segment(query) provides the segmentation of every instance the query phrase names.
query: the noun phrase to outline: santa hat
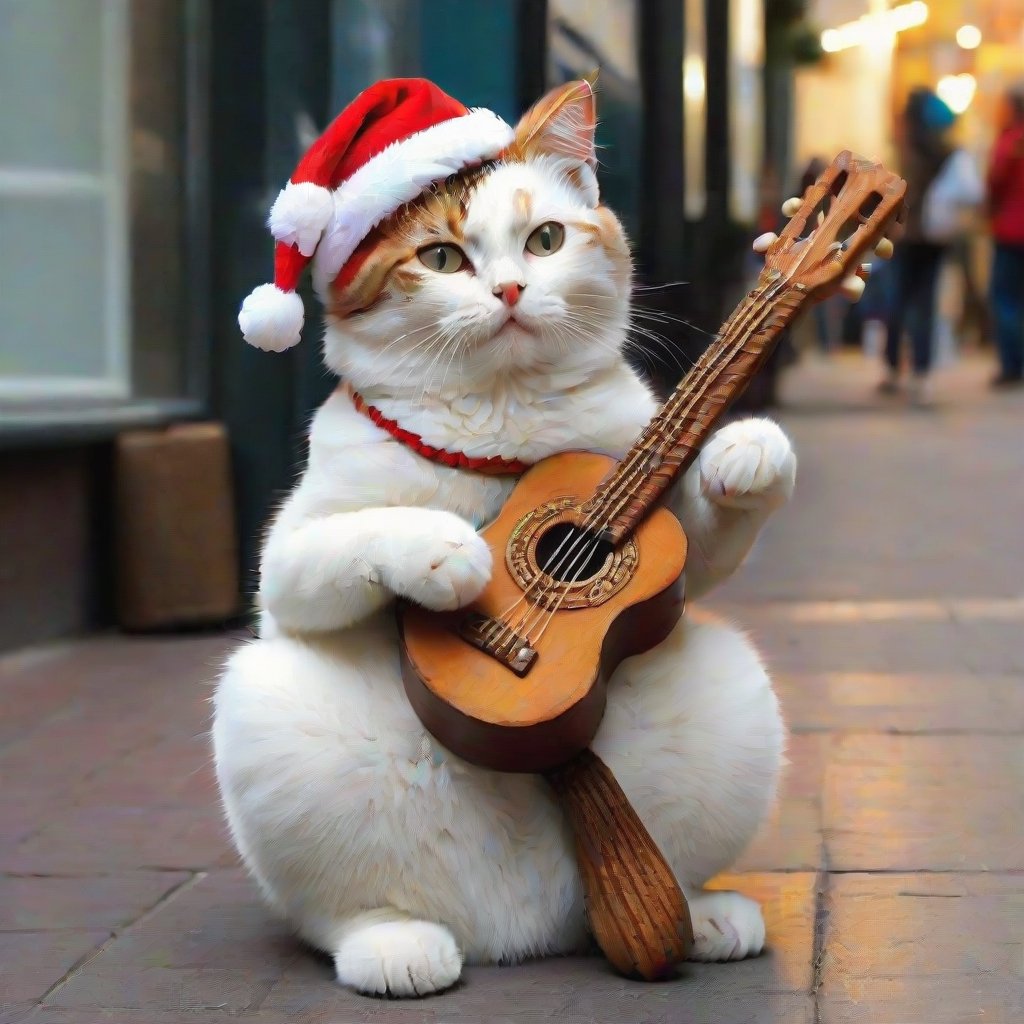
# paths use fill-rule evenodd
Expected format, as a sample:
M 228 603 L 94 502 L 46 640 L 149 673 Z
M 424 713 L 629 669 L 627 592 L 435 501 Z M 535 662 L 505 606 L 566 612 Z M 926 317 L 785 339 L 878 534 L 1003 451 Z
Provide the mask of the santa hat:
M 275 240 L 274 283 L 260 285 L 244 301 L 238 319 L 245 340 L 262 349 L 280 352 L 298 343 L 303 321 L 303 303 L 296 290 L 303 271 L 311 263 L 314 286 L 322 300 L 359 245 L 379 222 L 419 195 L 432 184 L 497 156 L 513 140 L 513 128 L 485 108 L 470 110 L 425 79 L 383 80 L 362 93 L 335 119 L 304 156 L 271 209 L 268 224 Z

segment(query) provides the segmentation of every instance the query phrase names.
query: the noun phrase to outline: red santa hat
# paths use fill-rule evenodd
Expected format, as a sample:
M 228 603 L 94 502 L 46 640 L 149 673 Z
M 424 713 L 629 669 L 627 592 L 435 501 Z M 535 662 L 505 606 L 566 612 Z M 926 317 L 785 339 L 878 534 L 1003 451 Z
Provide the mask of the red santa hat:
M 513 140 L 514 130 L 490 110 L 467 108 L 426 79 L 395 79 L 380 82 L 360 94 L 331 124 L 306 153 L 271 209 L 268 225 L 275 240 L 274 283 L 258 286 L 244 301 L 238 319 L 244 338 L 258 348 L 280 352 L 298 343 L 303 320 L 303 303 L 296 290 L 303 271 L 311 263 L 314 286 L 322 300 L 356 249 L 378 223 L 438 181 L 497 156 Z

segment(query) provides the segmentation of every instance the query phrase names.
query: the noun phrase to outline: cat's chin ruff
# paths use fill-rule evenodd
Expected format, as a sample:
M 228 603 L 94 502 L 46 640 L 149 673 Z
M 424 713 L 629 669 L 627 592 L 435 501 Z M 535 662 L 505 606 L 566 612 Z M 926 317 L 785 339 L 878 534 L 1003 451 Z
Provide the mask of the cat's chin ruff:
M 274 905 L 289 917 L 306 939 L 335 956 L 343 982 L 372 991 L 386 965 L 412 947 L 408 928 L 359 930 L 369 909 L 377 922 L 419 921 L 417 936 L 438 939 L 413 965 L 427 992 L 451 984 L 456 965 L 448 934 L 467 963 L 517 962 L 527 957 L 588 950 L 584 907 L 571 836 L 552 794 L 539 776 L 486 772 L 455 758 L 426 734 L 407 702 L 399 675 L 394 624 L 382 613 L 342 636 L 262 639 L 235 652 L 216 692 L 214 730 L 217 771 L 232 832 L 245 861 Z M 607 712 L 594 746 L 616 774 L 688 893 L 732 863 L 757 828 L 774 794 L 785 739 L 777 702 L 750 642 L 730 626 L 705 620 L 681 624 L 663 645 L 622 665 L 611 680 Z M 751 933 L 729 949 L 760 947 L 754 914 L 732 924 Z M 370 948 L 379 959 L 354 977 L 351 956 Z
M 512 375 L 494 380 L 489 390 L 452 399 L 428 395 L 390 394 L 382 386 L 360 392 L 365 401 L 434 448 L 462 452 L 470 457 L 516 459 L 531 464 L 556 453 L 574 449 L 598 451 L 619 457 L 636 435 L 636 410 L 654 415 L 655 403 L 650 391 L 623 362 L 570 387 Z M 354 406 L 347 383 L 331 398 L 346 421 L 344 405 Z M 318 431 L 314 422 L 314 443 L 328 431 Z M 609 438 L 616 438 L 615 446 L 609 447 Z

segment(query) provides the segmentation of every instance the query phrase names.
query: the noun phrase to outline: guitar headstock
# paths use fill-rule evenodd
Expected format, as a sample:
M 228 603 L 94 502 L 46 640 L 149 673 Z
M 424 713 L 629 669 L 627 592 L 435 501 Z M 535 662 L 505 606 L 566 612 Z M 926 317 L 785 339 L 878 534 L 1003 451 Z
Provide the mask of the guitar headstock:
M 883 239 L 897 240 L 902 233 L 905 214 L 904 198 L 907 182 L 880 164 L 844 151 L 837 156 L 814 184 L 805 193 L 800 204 L 779 236 L 765 251 L 765 273 L 774 281 L 782 280 L 819 299 L 839 290 L 841 282 L 857 272 L 865 255 Z

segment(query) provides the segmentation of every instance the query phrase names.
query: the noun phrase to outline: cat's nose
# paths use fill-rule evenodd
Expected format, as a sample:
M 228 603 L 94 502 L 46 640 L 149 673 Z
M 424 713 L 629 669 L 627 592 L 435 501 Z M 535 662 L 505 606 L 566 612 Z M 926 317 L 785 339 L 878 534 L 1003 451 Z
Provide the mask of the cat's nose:
M 511 306 L 516 305 L 526 285 L 521 285 L 517 282 L 508 282 L 496 285 L 492 291 L 495 296 L 502 298 L 506 305 Z

